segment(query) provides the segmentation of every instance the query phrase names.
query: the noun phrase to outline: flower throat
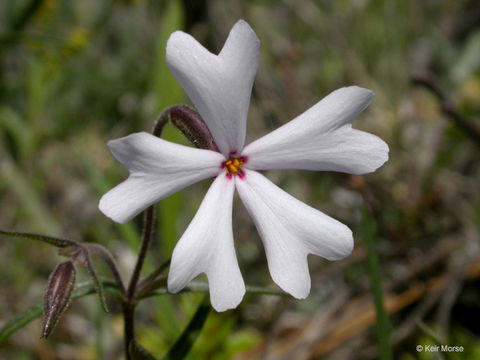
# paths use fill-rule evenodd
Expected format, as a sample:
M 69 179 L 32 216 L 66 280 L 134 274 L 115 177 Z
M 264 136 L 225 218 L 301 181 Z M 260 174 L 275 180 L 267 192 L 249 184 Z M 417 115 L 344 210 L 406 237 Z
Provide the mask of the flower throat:
M 220 166 L 226 170 L 226 174 L 229 179 L 231 179 L 233 175 L 237 175 L 241 178 L 245 177 L 245 173 L 242 169 L 242 166 L 247 162 L 248 158 L 243 156 L 239 157 L 235 157 L 236 151 L 234 151 L 229 154 L 229 158 L 225 161 L 221 163 L 223 164 Z

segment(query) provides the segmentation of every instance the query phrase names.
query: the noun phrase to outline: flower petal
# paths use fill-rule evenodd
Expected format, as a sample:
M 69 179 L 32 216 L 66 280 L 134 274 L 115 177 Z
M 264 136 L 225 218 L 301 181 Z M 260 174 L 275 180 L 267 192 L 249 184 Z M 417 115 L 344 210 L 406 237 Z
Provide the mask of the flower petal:
M 233 242 L 232 223 L 232 205 L 235 186 L 233 180 L 227 178 L 224 174 L 220 174 L 215 180 L 211 186 L 192 221 L 174 249 L 168 279 L 168 288 L 170 292 L 176 293 L 183 289 L 189 282 L 201 273 L 205 273 L 208 277 L 211 305 L 219 312 L 237 307 L 245 293 L 245 286 L 238 265 Z
M 307 254 L 315 254 L 330 260 L 339 260 L 350 254 L 353 248 L 353 240 L 352 233 L 347 226 L 296 199 L 279 188 L 258 172 L 246 170 L 244 179 L 236 178 L 236 186 L 244 205 L 254 221 L 264 244 L 270 273 L 274 281 L 285 291 L 297 298 L 306 298 L 310 291 L 310 278 L 307 259 Z
M 189 35 L 180 31 L 173 33 L 170 37 L 167 44 L 166 58 L 169 68 L 188 96 L 206 123 L 212 134 L 218 147 L 223 154 L 227 155 L 232 151 L 240 152 L 244 145 L 246 129 L 246 122 L 252 88 L 258 64 L 259 47 L 260 43 L 255 33 L 245 21 L 240 20 L 233 27 L 222 50 L 218 56 L 211 53 Z
M 311 108 L 293 120 L 261 138 L 246 146 L 242 154 L 249 157 L 248 168 L 259 170 L 280 169 L 297 169 L 335 171 L 357 174 L 362 174 L 372 172 L 385 163 L 388 159 L 388 145 L 377 136 L 351 128 L 351 123 L 369 104 L 374 96 L 371 91 L 354 86 L 337 89 Z
M 213 151 L 193 148 L 169 142 L 142 131 L 119 139 L 110 141 L 108 145 L 114 157 L 128 169 L 130 174 L 129 178 L 111 190 L 102 197 L 99 204 L 100 210 L 107 216 L 120 223 L 126 223 L 143 210 L 149 206 L 189 185 L 204 179 L 215 176 L 221 171 L 220 166 L 224 158 L 221 154 Z

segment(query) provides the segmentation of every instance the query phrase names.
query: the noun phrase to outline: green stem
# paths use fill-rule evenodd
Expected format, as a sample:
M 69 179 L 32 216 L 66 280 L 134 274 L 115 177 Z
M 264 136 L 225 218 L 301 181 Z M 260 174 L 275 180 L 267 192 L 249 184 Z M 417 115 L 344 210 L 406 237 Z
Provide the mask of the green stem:
M 362 212 L 363 218 L 362 229 L 362 233 L 366 248 L 368 260 L 369 275 L 376 312 L 377 318 L 377 328 L 380 351 L 380 359 L 385 360 L 389 360 L 393 358 L 390 343 L 390 334 L 391 328 L 389 320 L 385 310 L 383 298 L 382 282 L 379 263 L 375 248 L 375 225 L 371 217 L 366 208 L 364 208 Z
M 172 259 L 169 259 L 163 263 L 139 283 L 138 287 L 137 294 L 146 292 L 145 289 L 149 289 L 150 288 L 152 283 L 156 282 L 157 278 L 163 273 L 165 269 L 169 267 L 171 260 Z

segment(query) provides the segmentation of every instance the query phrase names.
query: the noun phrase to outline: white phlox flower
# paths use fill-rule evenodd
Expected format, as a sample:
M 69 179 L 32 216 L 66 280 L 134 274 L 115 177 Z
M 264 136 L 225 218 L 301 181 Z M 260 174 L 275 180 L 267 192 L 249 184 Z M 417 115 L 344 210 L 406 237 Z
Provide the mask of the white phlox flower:
M 314 254 L 330 260 L 342 259 L 350 254 L 353 248 L 352 232 L 347 226 L 292 197 L 263 176 L 256 170 L 294 169 L 336 171 L 354 174 L 364 174 L 374 171 L 388 160 L 388 145 L 375 135 L 353 129 L 350 124 L 369 104 L 374 96 L 371 91 L 356 86 L 346 87 L 336 90 L 305 112 L 269 134 L 245 146 L 246 122 L 252 87 L 257 69 L 260 43 L 255 33 L 245 21 L 240 20 L 233 27 L 219 55 L 212 54 L 189 35 L 180 31 L 173 33 L 168 40 L 166 56 L 168 66 L 206 123 L 218 147 L 219 152 L 194 148 L 169 142 L 144 132 L 111 141 L 108 145 L 114 157 L 129 170 L 129 177 L 102 197 L 98 208 L 116 222 L 125 223 L 154 203 L 192 184 L 207 178 L 215 177 L 195 216 L 174 249 L 168 279 L 168 290 L 176 294 L 201 273 L 205 273 L 209 284 L 211 304 L 218 312 L 238 307 L 245 293 L 245 285 L 237 262 L 233 240 L 232 221 L 232 202 L 236 188 L 263 241 L 271 277 L 278 286 L 296 298 L 302 299 L 308 296 L 311 284 L 307 259 L 308 254 Z

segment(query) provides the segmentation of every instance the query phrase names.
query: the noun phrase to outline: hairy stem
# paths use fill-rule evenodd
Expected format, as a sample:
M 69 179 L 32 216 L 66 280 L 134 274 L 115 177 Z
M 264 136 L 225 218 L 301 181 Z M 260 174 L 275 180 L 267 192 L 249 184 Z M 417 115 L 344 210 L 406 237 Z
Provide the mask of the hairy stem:
M 161 287 L 165 287 L 167 284 L 167 276 L 163 276 L 158 278 L 157 278 L 139 287 L 136 293 L 136 297 L 140 299 L 141 298 L 142 298 L 147 294 L 151 293 L 155 290 Z
M 157 277 L 161 275 L 165 269 L 169 267 L 171 260 L 172 259 L 168 259 L 168 260 L 164 262 L 151 273 L 144 279 L 140 282 L 138 286 L 138 290 L 140 291 L 144 288 L 147 287 L 153 282 L 157 279 Z
M 93 243 L 86 243 L 82 245 L 87 247 L 91 252 L 101 257 L 105 262 L 111 271 L 118 286 L 122 293 L 126 295 L 126 289 L 122 279 L 116 262 L 112 255 L 106 248 L 99 244 Z
M 134 324 L 135 320 L 134 317 L 136 302 L 135 296 L 137 286 L 149 246 L 153 231 L 155 214 L 155 205 L 151 205 L 144 213 L 144 224 L 142 238 L 142 242 L 138 258 L 125 295 L 124 298 L 123 310 L 124 322 L 124 335 L 125 355 L 127 360 L 131 360 L 130 351 L 129 353 L 130 344 L 134 338 Z M 154 126 L 153 135 L 160 137 L 166 124 L 169 122 L 168 109 L 166 109 L 158 118 Z
M 0 235 L 10 236 L 13 237 L 30 239 L 44 242 L 60 248 L 64 248 L 68 246 L 80 246 L 80 243 L 72 240 L 65 239 L 44 235 L 34 233 L 20 232 L 13 232 L 0 229 Z
M 124 319 L 124 333 L 126 360 L 132 360 L 129 352 L 130 344 L 134 338 L 134 314 L 138 296 L 138 293 L 144 294 L 159 286 L 159 282 L 164 284 L 165 279 L 156 280 L 157 276 L 169 265 L 169 261 L 163 264 L 143 281 L 139 285 L 139 280 L 141 272 L 150 243 L 154 227 L 155 209 L 155 205 L 151 205 L 144 213 L 144 224 L 142 238 L 142 242 L 136 265 L 124 297 L 123 311 Z M 177 105 L 168 108 L 162 112 L 155 123 L 152 133 L 156 136 L 160 137 L 166 124 L 170 122 L 182 132 L 196 147 L 209 150 L 218 151 L 218 148 L 208 128 L 200 116 L 195 110 L 183 105 Z
M 130 300 L 134 300 L 135 290 L 139 280 L 141 271 L 144 263 L 151 239 L 152 238 L 154 222 L 155 212 L 155 206 L 150 206 L 144 213 L 144 227 L 142 237 L 142 242 L 139 255 L 137 261 L 134 271 L 130 280 L 129 285 L 127 291 L 127 298 Z
M 134 314 L 136 303 L 135 295 L 136 289 L 149 247 L 153 233 L 155 213 L 155 206 L 151 205 L 144 213 L 144 225 L 142 237 L 142 242 L 138 258 L 126 292 L 124 303 L 124 332 L 125 344 L 126 358 L 130 360 L 129 349 L 130 343 L 134 338 Z

